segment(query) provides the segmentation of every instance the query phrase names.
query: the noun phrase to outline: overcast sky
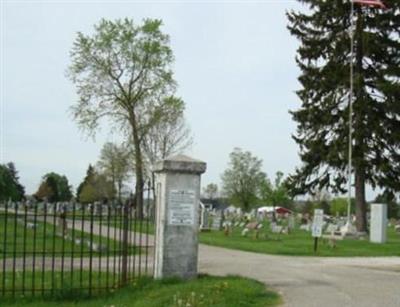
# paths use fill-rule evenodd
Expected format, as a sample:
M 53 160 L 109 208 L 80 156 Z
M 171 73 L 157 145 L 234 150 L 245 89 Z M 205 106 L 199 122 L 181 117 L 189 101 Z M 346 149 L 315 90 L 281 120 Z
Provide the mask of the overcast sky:
M 289 35 L 285 13 L 289 9 L 302 9 L 296 1 L 266 1 L 6 1 L 2 2 L 1 33 L 1 145 L 0 158 L 2 163 L 14 161 L 28 193 L 35 192 L 44 173 L 54 171 L 66 175 L 75 189 L 84 177 L 88 164 L 96 162 L 102 145 L 107 141 L 119 140 L 117 132 L 111 132 L 105 127 L 95 140 L 87 139 L 77 128 L 68 113 L 68 108 L 77 101 L 75 89 L 64 73 L 70 62 L 69 52 L 77 32 L 91 33 L 94 24 L 101 19 L 132 18 L 139 24 L 143 18 L 159 18 L 163 20 L 163 31 L 171 36 L 171 44 L 175 57 L 175 77 L 179 84 L 178 94 L 186 101 L 186 117 L 194 136 L 194 146 L 187 154 L 207 162 L 207 171 L 203 178 L 203 185 L 213 182 L 220 184 L 220 175 L 227 166 L 229 154 L 235 146 L 247 150 L 263 160 L 264 171 L 271 177 L 279 170 L 287 174 L 299 164 L 298 147 L 290 137 L 296 128 L 287 110 L 299 108 L 300 102 L 294 93 L 299 87 L 297 80 L 299 72 L 294 60 L 298 41 Z

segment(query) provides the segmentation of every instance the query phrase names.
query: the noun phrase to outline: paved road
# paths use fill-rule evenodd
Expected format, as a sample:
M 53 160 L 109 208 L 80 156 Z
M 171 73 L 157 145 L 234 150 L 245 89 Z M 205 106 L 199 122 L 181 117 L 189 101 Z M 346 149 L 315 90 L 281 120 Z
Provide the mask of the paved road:
M 200 245 L 200 262 L 199 267 L 201 272 L 217 275 L 237 274 L 258 280 L 277 290 L 282 294 L 285 306 L 301 307 L 360 306 L 367 307 L 386 306 L 400 307 L 400 257 L 370 258 L 328 258 L 306 257 L 295 257 L 266 255 L 208 246 Z

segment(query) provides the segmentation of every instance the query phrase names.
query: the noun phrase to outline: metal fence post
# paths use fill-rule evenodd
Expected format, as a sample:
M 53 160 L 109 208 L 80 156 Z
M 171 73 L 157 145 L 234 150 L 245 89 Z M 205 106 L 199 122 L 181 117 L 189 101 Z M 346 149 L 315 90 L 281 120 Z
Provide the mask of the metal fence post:
M 129 210 L 130 204 L 126 203 L 125 203 L 124 207 L 123 216 L 123 222 L 122 251 L 122 256 L 121 281 L 122 285 L 126 285 L 128 280 L 128 230 L 129 214 Z

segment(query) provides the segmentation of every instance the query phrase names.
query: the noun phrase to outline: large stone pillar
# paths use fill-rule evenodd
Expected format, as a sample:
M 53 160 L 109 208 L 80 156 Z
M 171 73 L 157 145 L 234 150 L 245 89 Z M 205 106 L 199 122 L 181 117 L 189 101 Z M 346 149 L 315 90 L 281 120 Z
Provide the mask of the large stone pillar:
M 387 205 L 385 204 L 371 204 L 371 208 L 370 231 L 370 241 L 374 243 L 385 243 L 387 238 Z
M 156 213 L 155 256 L 155 269 L 154 278 L 178 277 L 186 279 L 197 277 L 198 247 L 199 212 L 200 190 L 200 175 L 206 171 L 206 163 L 181 155 L 178 156 L 172 157 L 157 163 L 154 171 L 156 175 L 155 185 L 156 191 Z

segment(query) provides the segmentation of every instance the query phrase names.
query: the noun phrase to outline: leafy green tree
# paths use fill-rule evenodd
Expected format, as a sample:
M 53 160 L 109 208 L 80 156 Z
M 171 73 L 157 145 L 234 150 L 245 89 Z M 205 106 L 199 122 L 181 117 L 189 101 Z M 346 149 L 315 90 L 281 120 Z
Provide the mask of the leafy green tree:
M 24 198 L 25 190 L 23 186 L 19 182 L 19 178 L 18 173 L 15 167 L 14 163 L 10 162 L 6 164 L 0 164 L 0 201 L 5 201 L 10 199 L 13 201 L 20 201 Z
M 176 85 L 171 68 L 173 61 L 173 54 L 169 44 L 169 37 L 161 31 L 162 20 L 145 19 L 141 25 L 135 25 L 132 20 L 127 19 L 111 21 L 102 19 L 94 28 L 94 34 L 90 36 L 79 33 L 74 43 L 71 53 L 72 63 L 69 68 L 69 76 L 76 85 L 80 101 L 72 107 L 72 113 L 79 126 L 90 134 L 95 135 L 101 119 L 105 117 L 109 118 L 119 131 L 124 131 L 133 146 L 134 161 L 136 182 L 135 191 L 139 217 L 143 215 L 143 189 L 144 181 L 143 140 L 152 127 L 178 110 L 183 108 L 183 101 L 175 97 Z
M 397 202 L 395 197 L 391 194 L 386 192 L 383 192 L 376 197 L 374 201 L 376 203 L 382 203 L 387 205 L 388 211 L 388 218 L 393 218 L 397 219 L 400 218 L 400 203 Z
M 111 180 L 112 184 L 115 188 L 118 199 L 121 201 L 121 193 L 124 183 L 129 177 L 129 173 L 131 169 L 130 156 L 130 152 L 126 147 L 122 145 L 118 145 L 108 142 L 103 147 L 101 151 L 100 158 L 98 162 L 98 166 L 104 175 L 106 175 L 109 180 Z
M 322 190 L 318 190 L 312 193 L 312 201 L 314 204 L 314 208 L 318 209 L 322 209 L 324 212 L 324 214 L 330 214 L 330 195 L 328 191 L 324 189 Z
M 347 207 L 348 203 L 347 198 L 344 198 L 339 197 L 332 199 L 330 203 L 330 211 L 331 215 L 335 216 L 337 215 L 341 216 L 345 216 L 347 213 Z M 354 208 L 355 200 L 353 197 L 351 200 L 352 205 L 351 208 L 351 213 L 353 213 L 353 215 L 355 211 Z
M 79 186 L 77 192 L 77 198 L 79 202 L 85 204 L 97 202 L 103 202 L 115 198 L 115 188 L 112 181 L 103 173 L 97 172 L 92 165 L 89 165 L 86 176 L 83 181 Z
M 276 174 L 274 183 L 273 184 L 266 178 L 264 183 L 261 189 L 261 197 L 264 202 L 269 205 L 273 207 L 273 220 L 276 221 L 275 207 L 280 206 L 287 207 L 291 207 L 292 203 L 292 199 L 290 198 L 284 178 L 284 174 L 282 172 L 278 171 Z
M 311 200 L 309 200 L 305 201 L 305 202 L 301 208 L 301 213 L 306 214 L 306 213 L 310 215 L 312 215 L 314 213 L 315 205 Z
M 239 148 L 235 148 L 230 155 L 230 160 L 228 168 L 224 172 L 222 176 L 223 188 L 224 192 L 233 204 L 240 207 L 244 210 L 247 211 L 256 205 L 260 198 L 260 191 L 265 181 L 266 175 L 265 173 L 261 171 L 262 164 L 262 160 L 255 157 L 248 151 L 243 151 Z
M 302 102 L 300 109 L 290 112 L 297 124 L 297 132 L 293 139 L 300 145 L 300 157 L 303 164 L 291 178 L 291 183 L 299 194 L 309 192 L 316 188 L 329 188 L 334 192 L 346 193 L 349 133 L 348 134 L 349 104 L 350 39 L 348 31 L 350 27 L 350 1 L 298 0 L 307 6 L 305 12 L 288 11 L 289 30 L 300 42 L 296 59 L 301 71 L 299 79 L 302 87 L 297 93 Z M 356 6 L 354 17 L 355 22 L 354 37 L 355 55 L 351 64 L 354 68 L 354 93 L 352 125 L 354 130 L 352 139 L 353 147 L 353 168 L 355 179 L 356 217 L 356 226 L 358 231 L 367 231 L 365 185 L 377 186 L 393 192 L 400 190 L 400 122 L 399 118 L 400 84 L 400 42 L 399 37 L 400 17 L 400 1 L 390 1 L 388 10 Z
M 83 180 L 79 185 L 76 192 L 76 197 L 79 203 L 83 201 L 80 199 L 80 195 L 82 191 L 84 186 L 90 181 L 94 179 L 95 173 L 94 167 L 93 167 L 90 163 L 86 172 L 85 178 Z
M 52 184 L 52 180 L 50 179 L 49 181 L 45 180 L 41 182 L 37 191 L 34 195 L 36 199 L 42 200 L 46 200 L 52 203 L 57 201 L 56 200 L 57 190 L 57 186 Z
M 316 203 L 315 204 L 315 208 L 322 209 L 324 212 L 324 214 L 328 214 L 328 216 L 331 212 L 330 208 L 330 204 L 328 200 L 322 200 Z
M 57 173 L 52 172 L 47 174 L 42 177 L 42 181 L 38 189 L 38 190 L 35 194 L 36 198 L 43 200 L 46 199 L 50 202 L 69 201 L 72 197 L 71 187 L 68 182 L 67 176 L 57 174 Z

